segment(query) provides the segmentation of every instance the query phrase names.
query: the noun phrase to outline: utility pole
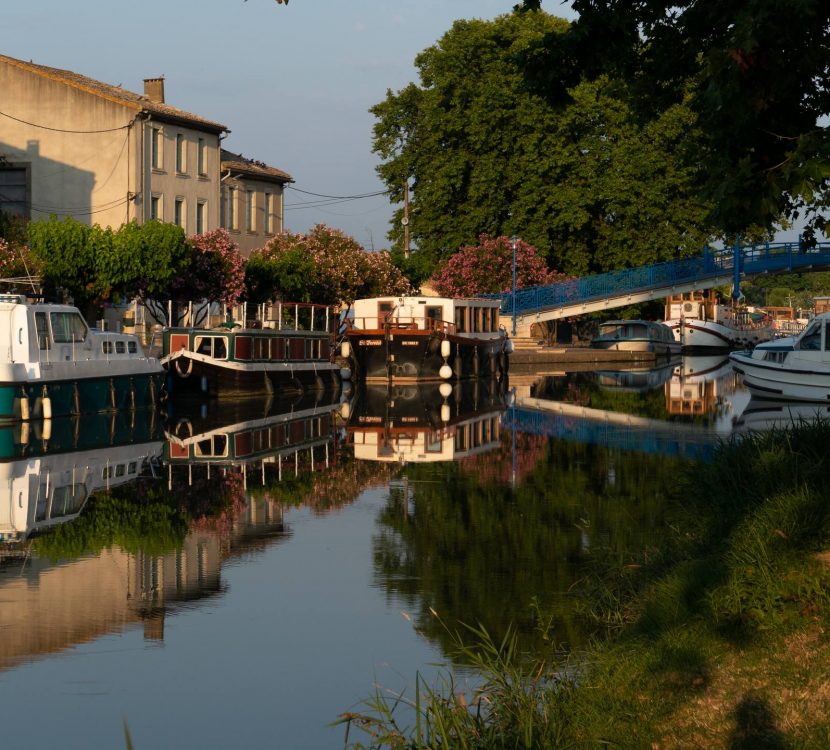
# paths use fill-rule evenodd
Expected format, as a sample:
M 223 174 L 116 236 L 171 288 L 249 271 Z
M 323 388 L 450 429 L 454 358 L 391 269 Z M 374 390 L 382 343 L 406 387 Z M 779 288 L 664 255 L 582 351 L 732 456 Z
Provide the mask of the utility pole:
M 404 257 L 408 259 L 410 256 L 410 242 L 409 219 L 409 191 L 408 180 L 405 180 L 403 185 L 404 187 L 404 215 L 401 222 L 404 229 Z

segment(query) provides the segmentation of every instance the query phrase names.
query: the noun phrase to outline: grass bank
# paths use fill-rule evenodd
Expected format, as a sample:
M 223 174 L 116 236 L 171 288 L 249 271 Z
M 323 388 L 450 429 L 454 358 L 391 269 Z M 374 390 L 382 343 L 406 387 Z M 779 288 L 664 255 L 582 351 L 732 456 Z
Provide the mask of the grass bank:
M 475 696 L 461 695 L 448 672 L 441 684 L 426 686 L 419 680 L 407 696 L 389 696 L 379 691 L 362 712 L 345 716 L 351 748 L 528 748 L 565 747 L 674 748 L 827 748 L 830 742 L 830 422 L 824 421 L 747 437 L 723 444 L 710 464 L 692 466 L 678 482 L 669 523 L 658 547 L 628 551 L 625 561 L 597 554 L 577 592 L 585 616 L 605 625 L 609 635 L 584 652 L 560 659 L 553 648 L 550 654 L 519 654 L 513 636 L 494 644 L 482 630 L 451 625 L 459 653 L 481 673 L 481 685 Z

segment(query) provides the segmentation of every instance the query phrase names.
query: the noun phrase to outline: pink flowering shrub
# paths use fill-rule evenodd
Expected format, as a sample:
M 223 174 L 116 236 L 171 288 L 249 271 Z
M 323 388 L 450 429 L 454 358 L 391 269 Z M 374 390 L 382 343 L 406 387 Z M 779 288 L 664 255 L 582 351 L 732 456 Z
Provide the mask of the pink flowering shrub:
M 299 293 L 305 300 L 325 304 L 350 303 L 360 297 L 407 293 L 411 288 L 409 282 L 392 262 L 388 252 L 369 253 L 355 240 L 339 230 L 318 224 L 308 234 L 288 233 L 276 237 L 267 245 L 252 256 L 251 267 L 258 267 L 256 297 L 270 296 L 274 298 L 288 294 L 295 297 Z M 266 290 L 263 285 L 269 267 L 273 269 L 270 279 L 272 289 Z M 303 270 L 302 278 L 296 279 L 296 270 Z
M 244 260 L 236 243 L 232 241 L 227 230 L 221 228 L 190 237 L 188 241 L 190 248 L 190 261 L 183 271 L 173 278 L 170 285 L 170 295 L 173 300 L 208 300 L 230 305 L 239 299 L 244 289 Z
M 436 269 L 430 281 L 440 295 L 455 297 L 467 297 L 476 295 L 511 291 L 513 254 L 511 240 L 505 236 L 494 238 L 482 233 L 479 238 L 479 245 L 465 245 Z M 549 270 L 544 259 L 538 255 L 535 247 L 518 239 L 516 250 L 516 282 L 517 288 L 554 283 L 568 279 L 564 274 Z

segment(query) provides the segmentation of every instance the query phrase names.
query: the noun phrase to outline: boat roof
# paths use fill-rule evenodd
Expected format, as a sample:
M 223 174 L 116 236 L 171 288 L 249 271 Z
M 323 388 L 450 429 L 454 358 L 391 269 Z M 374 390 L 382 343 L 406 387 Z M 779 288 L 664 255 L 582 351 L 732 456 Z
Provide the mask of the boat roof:
M 358 304 L 388 301 L 396 301 L 400 304 L 424 303 L 425 304 L 441 304 L 445 303 L 466 305 L 471 304 L 490 306 L 501 306 L 501 299 L 485 297 L 442 297 L 426 295 L 403 296 L 395 295 L 382 296 L 355 300 L 354 305 Z

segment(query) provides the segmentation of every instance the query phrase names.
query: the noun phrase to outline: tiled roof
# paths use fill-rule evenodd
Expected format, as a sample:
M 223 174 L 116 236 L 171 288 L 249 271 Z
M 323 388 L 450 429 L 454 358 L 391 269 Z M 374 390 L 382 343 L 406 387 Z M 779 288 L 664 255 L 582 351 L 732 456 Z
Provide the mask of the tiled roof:
M 146 111 L 161 118 L 191 124 L 195 127 L 218 133 L 229 130 L 225 125 L 201 117 L 169 105 L 151 100 L 142 94 L 137 94 L 117 86 L 104 83 L 70 71 L 40 65 L 16 59 L 0 54 L 0 61 L 41 76 L 103 98 L 132 108 L 138 111 Z
M 221 169 L 261 179 L 282 183 L 286 183 L 295 181 L 288 173 L 258 161 L 246 158 L 241 155 L 222 149 L 221 154 Z

